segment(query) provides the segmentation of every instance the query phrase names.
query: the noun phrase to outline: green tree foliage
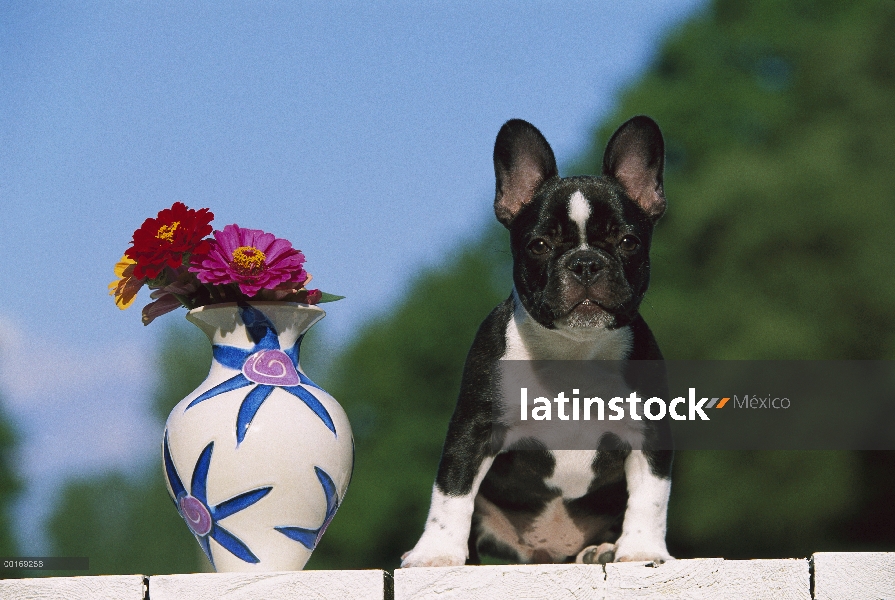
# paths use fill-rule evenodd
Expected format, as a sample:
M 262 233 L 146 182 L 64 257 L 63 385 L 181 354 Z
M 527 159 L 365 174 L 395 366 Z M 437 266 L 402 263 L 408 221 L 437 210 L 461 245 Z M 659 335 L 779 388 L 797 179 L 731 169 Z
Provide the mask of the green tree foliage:
M 64 486 L 48 527 L 56 554 L 62 556 L 87 556 L 90 560 L 90 574 L 158 574 L 195 572 L 209 569 L 195 540 L 179 516 L 165 489 L 160 451 L 151 463 L 138 470 L 136 478 L 117 473 L 71 481 Z M 173 406 L 194 389 L 206 376 L 210 359 L 209 344 L 202 334 L 190 325 L 180 325 L 169 329 L 164 336 L 158 363 L 159 378 L 153 404 L 157 418 L 152 424 L 161 445 L 164 421 Z
M 12 523 L 12 518 L 10 512 L 11 507 L 21 489 L 21 481 L 14 465 L 13 454 L 17 445 L 17 435 L 13 426 L 5 412 L 2 395 L 0 397 L 0 553 L 4 556 L 14 556 L 18 554 Z M 10 576 L 9 572 L 5 576 Z
M 593 149 L 575 168 L 591 173 L 614 126 L 634 114 L 649 114 L 659 122 L 667 138 L 669 211 L 658 226 L 654 242 L 652 288 L 642 311 L 669 359 L 890 359 L 895 357 L 895 280 L 889 242 L 895 227 L 895 35 L 895 2 L 773 1 L 743 2 L 720 0 L 673 34 L 658 54 L 652 70 L 623 94 L 613 114 L 595 132 Z M 678 454 L 670 514 L 669 539 L 672 553 L 740 557 L 805 555 L 820 549 L 890 549 L 895 536 L 895 521 L 888 507 L 895 492 L 891 476 L 895 461 L 890 453 L 750 453 L 696 452 Z

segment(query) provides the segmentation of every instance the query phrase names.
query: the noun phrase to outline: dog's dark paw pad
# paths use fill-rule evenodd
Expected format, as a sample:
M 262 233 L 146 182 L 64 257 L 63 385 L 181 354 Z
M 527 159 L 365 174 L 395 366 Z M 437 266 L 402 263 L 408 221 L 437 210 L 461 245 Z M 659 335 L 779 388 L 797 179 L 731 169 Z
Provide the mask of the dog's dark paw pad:
M 589 546 L 582 550 L 577 556 L 575 562 L 581 564 L 605 564 L 613 562 L 615 557 L 616 545 L 609 543 L 605 543 L 598 546 Z
M 614 562 L 615 556 L 615 549 L 614 547 L 611 549 L 603 552 L 599 554 L 598 559 L 599 564 L 606 564 Z

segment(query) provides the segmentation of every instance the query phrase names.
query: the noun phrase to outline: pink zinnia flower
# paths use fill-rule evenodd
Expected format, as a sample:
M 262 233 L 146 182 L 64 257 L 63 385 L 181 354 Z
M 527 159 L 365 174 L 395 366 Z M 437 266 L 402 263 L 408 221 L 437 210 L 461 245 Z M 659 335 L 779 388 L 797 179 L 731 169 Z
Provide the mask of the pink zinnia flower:
M 304 255 L 292 247 L 290 242 L 260 230 L 245 229 L 233 224 L 224 227 L 223 231 L 214 231 L 214 239 L 207 254 L 193 254 L 189 271 L 196 273 L 200 282 L 211 284 L 237 284 L 242 293 L 250 297 L 254 296 L 262 289 L 271 289 L 285 283 L 303 284 L 308 276 L 302 266 L 305 261 Z

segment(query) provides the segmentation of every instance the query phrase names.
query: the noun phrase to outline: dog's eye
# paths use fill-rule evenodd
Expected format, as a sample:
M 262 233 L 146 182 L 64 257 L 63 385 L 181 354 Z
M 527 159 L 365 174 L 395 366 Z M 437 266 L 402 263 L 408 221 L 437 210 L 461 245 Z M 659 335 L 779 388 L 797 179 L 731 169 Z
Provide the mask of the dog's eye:
M 641 244 L 640 240 L 636 236 L 632 235 L 625 235 L 622 239 L 619 244 L 622 250 L 629 251 L 633 251 L 639 248 Z
M 546 253 L 550 250 L 550 246 L 542 239 L 539 238 L 532 241 L 528 246 L 528 250 L 534 255 L 540 256 Z

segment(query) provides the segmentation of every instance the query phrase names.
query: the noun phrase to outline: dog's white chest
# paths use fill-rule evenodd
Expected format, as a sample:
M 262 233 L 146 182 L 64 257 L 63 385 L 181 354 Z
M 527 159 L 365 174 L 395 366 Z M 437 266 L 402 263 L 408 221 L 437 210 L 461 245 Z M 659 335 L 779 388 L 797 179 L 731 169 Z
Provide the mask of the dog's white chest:
M 518 301 L 514 314 L 507 325 L 505 354 L 500 358 L 505 367 L 500 378 L 500 391 L 504 411 L 500 419 L 507 428 L 502 446 L 504 450 L 521 440 L 528 438 L 537 440 L 560 456 L 555 477 L 574 493 L 588 486 L 593 474 L 590 463 L 583 464 L 580 456 L 573 458 L 564 455 L 565 451 L 590 450 L 590 462 L 603 434 L 611 433 L 632 447 L 641 447 L 643 436 L 641 423 L 629 420 L 594 420 L 590 418 L 578 421 L 578 417 L 560 416 L 558 406 L 553 406 L 549 420 L 523 418 L 522 412 L 527 410 L 526 401 L 539 396 L 551 400 L 562 391 L 570 401 L 562 412 L 569 413 L 573 411 L 583 419 L 586 396 L 597 395 L 607 400 L 614 397 L 626 398 L 632 392 L 621 372 L 623 361 L 630 351 L 632 333 L 628 327 L 613 330 L 599 329 L 576 337 L 564 332 L 545 328 L 532 319 Z M 601 361 L 601 380 L 596 390 L 574 389 L 574 384 L 565 390 L 558 381 L 545 383 L 537 372 L 542 361 Z M 573 402 L 580 410 L 574 409 L 571 398 L 577 395 Z M 525 386 L 526 399 L 521 398 Z

